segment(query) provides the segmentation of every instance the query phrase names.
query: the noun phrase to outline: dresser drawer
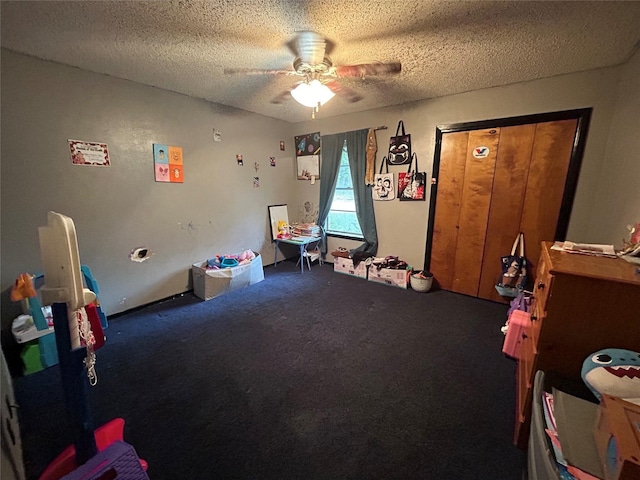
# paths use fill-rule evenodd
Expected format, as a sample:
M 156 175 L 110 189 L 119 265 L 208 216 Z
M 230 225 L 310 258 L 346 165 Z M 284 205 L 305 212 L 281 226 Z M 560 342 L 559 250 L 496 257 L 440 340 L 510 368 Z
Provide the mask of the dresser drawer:
M 527 338 L 523 344 L 522 355 L 517 367 L 517 390 L 516 394 L 517 410 L 517 421 L 521 421 L 527 416 L 527 412 L 530 407 L 531 395 L 533 384 L 532 372 L 535 356 L 535 352 L 530 338 Z

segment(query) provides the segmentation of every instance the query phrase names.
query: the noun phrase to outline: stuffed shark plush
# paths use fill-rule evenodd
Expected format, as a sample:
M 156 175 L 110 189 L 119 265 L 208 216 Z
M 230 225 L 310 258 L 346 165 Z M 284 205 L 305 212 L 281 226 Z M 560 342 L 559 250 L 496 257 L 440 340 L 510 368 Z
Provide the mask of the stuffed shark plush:
M 640 353 L 628 350 L 611 348 L 601 350 L 587 357 L 583 363 L 581 375 L 584 382 L 600 401 L 603 394 L 617 397 L 635 404 L 640 405 Z

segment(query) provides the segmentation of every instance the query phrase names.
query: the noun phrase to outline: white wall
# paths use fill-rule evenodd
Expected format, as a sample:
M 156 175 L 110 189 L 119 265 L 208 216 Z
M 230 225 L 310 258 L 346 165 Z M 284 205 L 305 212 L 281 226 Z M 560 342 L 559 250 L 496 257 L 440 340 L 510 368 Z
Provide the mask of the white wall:
M 628 240 L 629 236 L 627 225 L 636 225 L 640 220 L 640 50 L 622 68 L 620 82 L 603 163 L 600 170 L 598 186 L 595 192 L 592 215 L 587 235 L 595 243 L 612 243 L 620 247 L 623 239 Z
M 71 216 L 75 223 L 82 262 L 90 266 L 99 284 L 101 304 L 110 315 L 190 289 L 190 265 L 217 254 L 252 249 L 263 253 L 265 263 L 272 263 L 274 252 L 268 228 L 268 204 L 295 204 L 293 146 L 288 123 L 139 84 L 39 60 L 2 50 L 2 290 L 9 288 L 20 272 L 41 272 L 37 227 L 45 225 L 49 209 Z M 183 147 L 185 184 L 155 183 L 152 150 L 153 142 Z M 106 168 L 71 165 L 67 139 L 107 142 L 113 166 Z M 132 263 L 128 256 L 132 248 L 147 246 L 156 254 L 144 263 Z M 223 142 L 213 142 L 212 128 L 222 131 Z M 244 167 L 237 166 L 236 152 L 244 155 Z M 255 175 L 260 176 L 261 188 L 251 186 Z M 269 156 L 276 156 L 276 168 L 269 166 Z M 281 139 L 287 143 L 286 152 L 278 150 Z M 254 171 L 254 162 L 261 164 L 258 172 Z
M 613 116 L 620 73 L 620 68 L 608 68 L 472 92 L 355 114 L 323 119 L 321 110 L 317 120 L 295 125 L 295 135 L 317 130 L 324 134 L 387 125 L 388 129 L 377 132 L 378 148 L 377 169 L 383 156 L 387 154 L 389 137 L 394 135 L 398 120 L 403 119 L 407 133 L 411 133 L 413 150 L 418 156 L 420 169 L 432 173 L 436 126 L 582 108 L 594 107 L 567 238 L 583 242 L 620 243 L 620 235 L 603 226 L 604 218 L 611 225 L 624 223 L 620 214 L 621 203 L 633 193 L 637 199 L 637 187 L 631 185 L 633 179 L 640 178 L 640 162 L 627 161 L 624 166 L 629 174 L 617 201 L 612 201 L 611 208 L 597 208 L 596 190 L 600 192 L 600 197 L 608 197 L 618 188 L 613 178 L 608 186 L 602 183 L 602 172 L 610 169 L 610 156 L 607 150 L 611 120 Z M 424 263 L 429 205 L 429 192 L 425 202 L 374 202 L 380 243 L 378 256 L 397 255 L 415 267 L 421 267 Z M 637 100 L 639 86 L 629 70 L 626 93 L 621 102 L 626 105 L 630 98 Z M 340 244 L 350 248 L 354 243 L 334 238 L 329 244 L 330 251 Z M 620 115 L 628 122 L 634 111 L 631 105 Z M 628 132 L 620 136 L 630 136 L 634 125 L 637 132 L 637 114 Z M 405 167 L 390 167 L 396 174 Z
M 8 289 L 19 273 L 41 271 L 36 227 L 46 224 L 46 212 L 54 209 L 75 219 L 82 262 L 90 265 L 101 287 L 101 301 L 109 315 L 188 290 L 190 264 L 215 254 L 249 248 L 262 252 L 265 265 L 274 262 L 267 221 L 267 205 L 288 203 L 290 220 L 300 220 L 305 200 L 317 207 L 319 184 L 296 180 L 293 135 L 319 131 L 324 134 L 386 125 L 390 128 L 378 132 L 378 166 L 399 119 L 403 119 L 418 155 L 420 170 L 432 172 L 436 125 L 449 124 L 589 107 L 594 109 L 567 238 L 578 241 L 620 244 L 628 224 L 638 220 L 638 153 L 639 54 L 623 67 L 590 71 L 325 119 L 292 124 L 187 97 L 182 95 L 19 55 L 2 50 L 2 251 L 2 290 Z M 418 268 L 424 261 L 430 193 L 425 202 L 375 202 L 381 256 L 396 255 Z M 152 143 L 182 146 L 185 160 L 185 184 L 163 184 L 153 181 Z M 113 163 L 111 168 L 81 167 L 70 164 L 67 139 L 107 142 Z M 157 253 L 144 264 L 132 263 L 128 258 L 129 251 L 138 246 L 147 246 Z M 253 162 L 259 162 L 260 189 L 252 188 Z M 334 238 L 329 244 L 330 251 L 337 246 L 351 247 L 358 244 Z M 212 128 L 222 130 L 222 143 L 212 141 Z M 245 167 L 236 166 L 235 153 L 243 153 Z M 269 156 L 277 157 L 277 167 L 269 167 Z M 286 152 L 279 151 L 279 141 L 286 141 Z

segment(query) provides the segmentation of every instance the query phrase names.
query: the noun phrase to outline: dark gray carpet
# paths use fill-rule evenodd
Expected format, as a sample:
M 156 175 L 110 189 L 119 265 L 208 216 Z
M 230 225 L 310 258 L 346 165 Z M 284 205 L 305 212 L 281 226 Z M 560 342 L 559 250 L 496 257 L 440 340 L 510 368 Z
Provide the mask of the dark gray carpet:
M 317 266 L 301 275 L 292 261 L 265 268 L 266 281 L 204 303 L 190 293 L 110 320 L 106 345 L 97 352 L 98 385 L 90 390 L 90 402 L 96 427 L 118 416 L 126 419 L 125 438 L 150 465 L 148 473 L 153 480 L 214 479 L 520 479 L 525 455 L 511 444 L 515 406 L 515 363 L 501 355 L 502 335 L 499 329 L 506 319 L 506 306 L 443 291 L 420 293 L 372 283 L 332 272 L 332 264 Z M 16 380 L 26 465 L 30 478 L 35 478 L 62 449 L 72 442 L 62 398 L 58 366 Z

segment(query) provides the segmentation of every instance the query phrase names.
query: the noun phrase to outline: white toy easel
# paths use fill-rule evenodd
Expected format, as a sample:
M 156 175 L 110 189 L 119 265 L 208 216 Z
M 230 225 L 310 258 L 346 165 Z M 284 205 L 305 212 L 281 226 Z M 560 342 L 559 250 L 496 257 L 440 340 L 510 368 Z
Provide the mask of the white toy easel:
M 93 344 L 95 340 L 85 316 L 79 324 L 79 311 L 97 298 L 94 292 L 84 287 L 75 229 L 72 219 L 54 212 L 48 212 L 47 226 L 39 228 L 41 258 L 44 270 L 44 284 L 40 289 L 43 305 L 51 305 L 62 381 L 66 404 L 74 432 L 74 444 L 68 447 L 55 458 L 40 476 L 40 480 L 59 480 L 77 469 L 78 478 L 95 478 L 84 474 L 95 473 L 95 469 L 108 468 L 104 473 L 110 478 L 121 478 L 110 476 L 124 468 L 128 472 L 126 478 L 133 480 L 150 480 L 146 473 L 148 463 L 138 458 L 132 446 L 123 447 L 124 419 L 116 418 L 94 430 L 88 402 L 88 386 L 95 383 Z M 134 466 L 130 464 L 133 457 L 138 463 Z M 99 478 L 108 478 L 101 474 Z M 126 456 L 126 461 L 119 461 Z
M 47 225 L 39 228 L 40 249 L 44 275 L 44 284 L 41 288 L 42 304 L 52 306 L 57 349 L 66 404 L 73 425 L 75 441 L 76 464 L 81 465 L 97 454 L 97 450 L 92 420 L 89 411 L 87 395 L 89 382 L 85 368 L 88 364 L 87 348 L 81 345 L 78 323 L 78 311 L 96 299 L 95 293 L 83 286 L 82 275 L 75 228 L 72 219 L 56 212 L 48 212 Z

